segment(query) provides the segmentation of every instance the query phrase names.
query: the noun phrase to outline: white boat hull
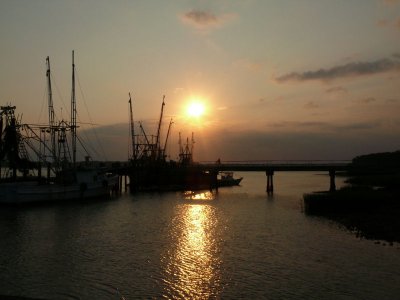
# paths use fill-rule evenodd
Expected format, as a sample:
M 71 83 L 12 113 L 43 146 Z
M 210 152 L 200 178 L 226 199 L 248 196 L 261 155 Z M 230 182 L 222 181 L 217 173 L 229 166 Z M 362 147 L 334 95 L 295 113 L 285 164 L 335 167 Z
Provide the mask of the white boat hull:
M 117 182 L 117 176 L 113 177 L 109 177 L 106 181 L 87 183 L 78 183 L 66 185 L 58 184 L 39 184 L 36 182 L 22 182 L 2 183 L 0 186 L 0 203 L 9 204 L 29 203 L 49 201 L 53 202 L 58 201 L 63 201 L 105 197 L 110 195 Z

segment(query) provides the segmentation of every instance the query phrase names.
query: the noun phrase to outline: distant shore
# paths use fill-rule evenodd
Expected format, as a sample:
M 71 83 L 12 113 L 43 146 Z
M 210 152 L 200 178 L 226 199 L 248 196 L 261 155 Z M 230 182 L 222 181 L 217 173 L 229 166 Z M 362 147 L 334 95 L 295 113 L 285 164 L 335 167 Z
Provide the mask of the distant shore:
M 376 190 L 365 188 L 355 188 L 347 187 L 335 192 L 320 192 L 304 195 L 304 209 L 306 214 L 322 216 L 338 222 L 361 238 L 376 240 L 385 240 L 391 243 L 396 242 L 400 242 L 400 201 L 398 201 L 400 195 L 399 191 L 381 190 Z
M 352 169 L 349 173 L 348 186 L 344 187 L 339 190 L 331 192 L 317 192 L 304 195 L 304 210 L 306 214 L 326 217 L 343 225 L 349 230 L 356 233 L 357 237 L 375 240 L 384 240 L 391 244 L 394 242 L 400 243 L 400 174 L 399 170 L 400 152 L 373 154 L 353 158 Z

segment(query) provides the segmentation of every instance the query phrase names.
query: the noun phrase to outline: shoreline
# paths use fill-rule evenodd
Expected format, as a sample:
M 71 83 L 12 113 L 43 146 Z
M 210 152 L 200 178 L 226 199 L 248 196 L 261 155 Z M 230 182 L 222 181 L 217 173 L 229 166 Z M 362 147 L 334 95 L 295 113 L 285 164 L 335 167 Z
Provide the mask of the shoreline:
M 337 222 L 345 226 L 350 231 L 355 233 L 357 237 L 372 240 L 382 240 L 386 241 L 391 245 L 395 242 L 400 243 L 400 201 L 398 201 L 400 193 L 399 189 L 378 189 L 370 187 L 351 187 L 346 187 L 334 192 L 316 192 L 303 195 L 304 206 L 304 210 L 307 215 L 322 216 Z

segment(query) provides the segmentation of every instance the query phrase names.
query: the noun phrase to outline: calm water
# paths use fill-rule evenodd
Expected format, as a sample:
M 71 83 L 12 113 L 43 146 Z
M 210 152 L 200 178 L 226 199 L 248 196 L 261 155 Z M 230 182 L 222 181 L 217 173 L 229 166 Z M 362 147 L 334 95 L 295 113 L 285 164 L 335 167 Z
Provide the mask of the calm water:
M 302 193 L 317 190 L 327 190 L 330 177 L 308 173 L 281 173 L 275 174 L 275 193 L 272 199 L 265 194 L 266 176 L 261 173 L 236 173 L 244 178 L 241 187 L 220 189 L 218 195 L 208 193 L 198 194 L 180 193 L 124 195 L 115 199 L 79 204 L 57 205 L 45 205 L 15 209 L 0 207 L 0 294 L 53 299 L 118 299 L 118 290 L 126 299 L 145 298 L 210 298 L 323 299 L 398 299 L 400 295 L 400 245 L 385 246 L 366 240 L 361 240 L 332 221 L 304 215 L 301 204 Z M 336 185 L 342 185 L 339 178 Z

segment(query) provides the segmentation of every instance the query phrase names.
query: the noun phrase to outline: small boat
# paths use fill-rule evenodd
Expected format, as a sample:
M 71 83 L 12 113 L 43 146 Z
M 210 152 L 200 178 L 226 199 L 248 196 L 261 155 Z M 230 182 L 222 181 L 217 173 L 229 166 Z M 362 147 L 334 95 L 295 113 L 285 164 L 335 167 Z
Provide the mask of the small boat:
M 233 172 L 229 172 L 225 171 L 226 172 L 220 172 L 219 177 L 217 180 L 217 183 L 219 187 L 235 186 L 239 185 L 243 178 L 243 177 L 238 178 L 234 178 L 233 176 Z

